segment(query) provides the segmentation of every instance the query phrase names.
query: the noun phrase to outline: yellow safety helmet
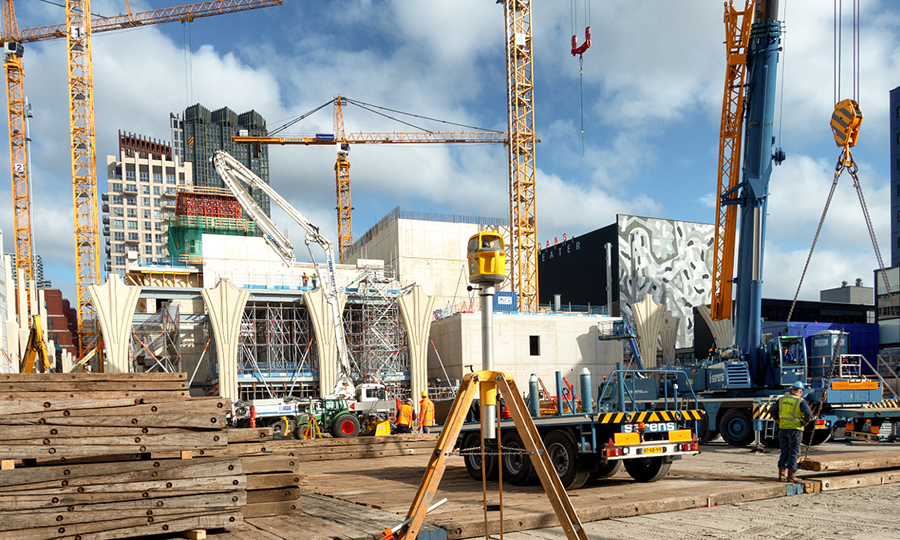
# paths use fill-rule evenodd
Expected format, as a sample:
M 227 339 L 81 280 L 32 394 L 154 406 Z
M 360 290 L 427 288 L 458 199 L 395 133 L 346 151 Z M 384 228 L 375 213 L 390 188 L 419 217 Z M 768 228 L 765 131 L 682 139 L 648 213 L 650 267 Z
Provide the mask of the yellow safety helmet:
M 421 393 L 421 396 L 424 398 L 428 396 L 427 391 L 423 390 Z

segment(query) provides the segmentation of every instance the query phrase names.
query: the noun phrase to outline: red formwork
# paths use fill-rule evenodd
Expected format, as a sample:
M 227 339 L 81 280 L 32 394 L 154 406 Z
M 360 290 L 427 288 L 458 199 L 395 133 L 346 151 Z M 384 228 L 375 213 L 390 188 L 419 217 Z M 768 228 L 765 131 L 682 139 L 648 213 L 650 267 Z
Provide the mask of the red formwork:
M 177 194 L 176 205 L 176 216 L 200 216 L 239 219 L 241 218 L 241 205 L 229 191 L 223 189 L 194 187 L 192 191 L 182 191 Z

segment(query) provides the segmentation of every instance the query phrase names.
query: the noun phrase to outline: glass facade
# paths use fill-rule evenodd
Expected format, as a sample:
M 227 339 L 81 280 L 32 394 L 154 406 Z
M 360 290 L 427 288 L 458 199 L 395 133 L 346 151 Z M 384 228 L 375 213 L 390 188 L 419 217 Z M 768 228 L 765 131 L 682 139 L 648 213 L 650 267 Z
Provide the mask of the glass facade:
M 233 156 L 250 169 L 265 182 L 269 184 L 268 145 L 245 145 L 233 143 L 232 137 L 242 134 L 254 136 L 264 136 L 268 134 L 265 120 L 260 114 L 252 110 L 239 115 L 226 107 L 214 111 L 210 111 L 198 103 L 185 110 L 183 120 L 175 115 L 170 115 L 170 125 L 172 130 L 173 148 L 176 157 L 193 164 L 193 185 L 201 187 L 225 188 L 224 184 L 216 172 L 210 159 L 215 151 L 224 150 Z M 250 191 L 253 197 L 266 214 L 270 215 L 270 199 L 263 193 Z

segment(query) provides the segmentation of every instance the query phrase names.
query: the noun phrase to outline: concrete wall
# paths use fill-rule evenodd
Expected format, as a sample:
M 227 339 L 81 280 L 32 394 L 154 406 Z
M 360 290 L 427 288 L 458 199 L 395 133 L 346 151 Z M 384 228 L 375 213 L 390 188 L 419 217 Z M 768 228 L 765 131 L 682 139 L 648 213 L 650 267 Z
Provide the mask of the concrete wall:
M 398 219 L 387 224 L 371 236 L 370 240 L 349 255 L 348 262 L 353 262 L 360 258 L 381 259 L 394 268 L 402 286 L 417 284 L 423 286 L 424 293 L 435 298 L 435 309 L 445 310 L 448 314 L 454 310 L 478 309 L 478 297 L 465 289 L 469 286 L 466 261 L 468 239 L 477 232 L 499 229 L 478 224 L 404 219 Z M 511 286 L 509 279 L 498 287 L 497 291 L 511 291 Z M 501 234 L 508 235 L 508 227 L 499 227 Z M 512 265 L 507 261 L 507 276 Z
M 203 234 L 203 287 L 208 288 L 214 287 L 220 279 L 228 279 L 237 287 L 301 290 L 303 287 L 302 276 L 305 272 L 309 277 L 314 273 L 313 264 L 305 262 L 295 262 L 293 266 L 288 268 L 263 238 Z M 355 264 L 334 264 L 336 282 L 339 288 L 344 287 L 359 276 L 361 272 Z M 325 260 L 321 250 L 314 246 L 313 251 L 324 279 L 325 273 Z M 301 256 L 307 251 L 301 240 L 295 244 L 295 252 Z M 307 287 L 312 288 L 311 277 Z
M 617 361 L 623 361 L 623 347 L 620 341 L 599 341 L 597 328 L 600 321 L 610 321 L 607 317 L 580 315 L 548 314 L 544 315 L 509 314 L 495 312 L 493 319 L 494 327 L 494 370 L 511 372 L 520 389 L 525 390 L 531 373 L 536 373 L 551 392 L 555 389 L 555 371 L 559 370 L 572 383 L 577 385 L 578 376 L 583 368 L 588 367 L 596 384 L 613 369 Z M 450 317 L 432 322 L 431 336 L 451 382 L 472 370 L 479 371 L 482 365 L 481 313 L 459 313 Z M 428 367 L 428 380 L 445 379 L 441 365 L 433 348 L 429 348 Z M 539 355 L 531 355 L 530 336 L 538 336 L 540 345 Z

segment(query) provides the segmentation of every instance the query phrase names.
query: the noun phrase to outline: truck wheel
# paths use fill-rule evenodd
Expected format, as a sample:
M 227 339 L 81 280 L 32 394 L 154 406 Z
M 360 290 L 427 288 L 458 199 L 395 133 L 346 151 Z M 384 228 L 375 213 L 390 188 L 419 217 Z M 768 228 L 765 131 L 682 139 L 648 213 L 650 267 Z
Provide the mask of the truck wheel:
M 715 430 L 711 430 L 709 424 L 709 419 L 708 415 L 704 414 L 699 422 L 698 439 L 699 444 L 705 444 L 714 439 L 718 436 L 718 432 Z
M 744 447 L 753 442 L 755 435 L 751 416 L 748 411 L 741 409 L 729 409 L 723 414 L 719 424 L 719 430 L 722 437 L 729 445 L 740 447 Z
M 590 479 L 593 481 L 609 478 L 615 475 L 621 468 L 623 460 L 617 460 L 613 461 L 610 461 L 605 464 L 598 465 L 598 469 L 590 474 Z
M 471 478 L 478 481 L 482 481 L 482 461 L 480 432 L 474 432 L 465 436 L 463 444 L 461 447 L 467 471 Z M 498 476 L 498 460 L 496 455 L 484 455 L 485 475 L 487 480 L 496 480 Z M 484 448 L 487 454 L 494 453 L 491 448 L 487 443 Z
M 585 484 L 591 474 L 587 471 L 581 472 L 577 471 L 576 456 L 576 447 L 570 436 L 561 430 L 553 430 L 545 437 L 544 442 L 548 456 L 556 471 L 562 484 L 567 490 L 580 488 Z
M 345 413 L 337 417 L 332 427 L 332 435 L 336 438 L 351 438 L 356 437 L 359 432 L 360 427 L 358 419 L 352 414 Z
M 671 468 L 671 462 L 664 462 L 662 457 L 653 457 L 651 458 L 641 458 L 624 460 L 624 465 L 626 470 L 633 479 L 638 482 L 654 482 L 665 477 Z
M 804 431 L 802 442 L 805 445 L 818 446 L 830 440 L 833 434 L 833 428 L 829 429 L 816 429 L 808 431 Z
M 504 479 L 517 486 L 522 486 L 530 483 L 538 476 L 519 434 L 515 432 L 507 432 L 502 438 L 503 451 L 502 455 L 503 475 Z

